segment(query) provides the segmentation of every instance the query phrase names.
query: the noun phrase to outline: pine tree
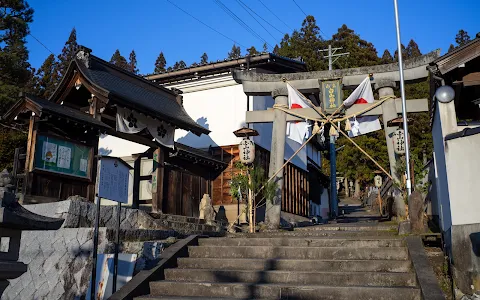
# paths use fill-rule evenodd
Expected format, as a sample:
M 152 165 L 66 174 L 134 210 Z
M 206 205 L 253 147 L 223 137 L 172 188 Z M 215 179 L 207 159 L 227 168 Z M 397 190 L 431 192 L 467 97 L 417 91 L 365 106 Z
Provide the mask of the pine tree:
M 40 97 L 47 99 L 52 95 L 55 90 L 58 79 L 57 77 L 58 75 L 56 71 L 57 67 L 57 63 L 54 54 L 50 54 L 36 73 L 35 77 L 36 79 L 35 93 Z
M 251 47 L 247 49 L 247 55 L 252 56 L 259 54 L 259 53 L 254 46 L 251 46 Z
M 201 57 L 200 65 L 208 64 L 208 55 L 204 52 L 202 56 Z
M 166 71 L 166 60 L 164 56 L 163 52 L 160 52 L 159 57 L 158 55 L 157 59 L 155 63 L 155 67 L 154 72 L 156 74 L 161 73 Z
M 394 60 L 388 49 L 386 49 L 383 54 L 381 59 L 381 63 L 383 64 L 387 64 L 395 62 L 394 61 Z
M 182 60 L 177 62 L 176 62 L 173 67 L 174 72 L 176 70 L 180 70 L 186 68 L 186 63 Z
M 263 52 L 268 52 L 268 46 L 266 42 L 263 44 Z
M 461 28 L 455 38 L 455 40 L 458 46 L 462 46 L 469 42 L 470 41 L 470 37 L 467 32 L 462 29 Z
M 137 67 L 137 63 L 136 54 L 134 50 L 132 50 L 129 56 L 128 68 L 130 72 L 135 73 L 133 74 L 138 74 L 138 70 L 139 71 Z
M 455 50 L 455 46 L 452 44 L 450 44 L 450 46 L 448 50 L 448 53 L 453 52 L 451 51 Z
M 418 57 L 422 55 L 420 50 L 416 42 L 415 42 L 412 38 L 406 48 L 406 58 L 408 59 Z
M 13 0 L 9 1 L 0 1 L 0 115 L 2 115 L 17 98 L 20 91 L 25 88 L 32 76 L 32 74 L 28 60 L 28 51 L 26 47 L 26 37 L 29 32 L 29 25 L 32 21 L 33 11 L 24 0 Z
M 236 46 L 235 43 L 232 47 L 231 51 L 228 54 L 228 59 L 237 59 L 241 57 L 241 50 L 239 46 Z
M 60 55 L 58 55 L 58 61 L 57 68 L 58 78 L 59 82 L 62 79 L 66 72 L 70 63 L 74 58 L 79 47 L 77 40 L 76 30 L 77 29 L 73 28 L 70 34 L 68 39 L 65 44 Z
M 110 63 L 125 70 L 130 71 L 128 62 L 127 62 L 126 58 L 121 55 L 119 50 L 117 49 L 112 56 L 110 60 Z

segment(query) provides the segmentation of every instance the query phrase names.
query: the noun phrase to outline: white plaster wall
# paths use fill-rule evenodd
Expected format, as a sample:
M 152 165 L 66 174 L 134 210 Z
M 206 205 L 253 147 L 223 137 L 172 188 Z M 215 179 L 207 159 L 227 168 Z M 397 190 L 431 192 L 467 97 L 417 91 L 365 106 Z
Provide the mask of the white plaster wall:
M 480 134 L 462 137 L 446 141 L 445 153 L 446 159 L 446 167 L 448 175 L 448 186 L 450 197 L 452 225 L 462 225 L 480 223 L 480 209 L 479 186 L 480 162 L 479 156 L 480 142 Z
M 136 143 L 109 135 L 102 135 L 99 140 L 99 154 L 103 155 L 107 155 L 115 157 L 121 157 L 130 156 L 137 153 L 142 153 L 149 149 L 149 147 L 141 144 Z M 102 153 L 102 150 L 106 152 Z
M 436 198 L 431 200 L 436 202 L 436 206 L 439 207 L 439 217 L 440 225 L 443 231 L 447 231 L 451 228 L 452 222 L 451 217 L 449 193 L 446 164 L 444 150 L 444 136 L 442 130 L 440 116 L 440 111 L 438 107 L 435 111 L 432 129 L 432 133 L 434 148 L 435 180 L 431 183 L 436 190 L 435 194 Z
M 212 131 L 209 135 L 202 135 L 199 137 L 192 133 L 187 132 L 183 130 L 176 130 L 175 135 L 175 141 L 197 148 L 204 148 L 238 144 L 241 139 L 236 137 L 233 132 L 238 129 L 245 126 L 245 113 L 247 110 L 247 97 L 243 92 L 242 85 L 235 85 L 218 88 L 196 91 L 183 94 L 183 105 L 188 114 L 200 125 Z

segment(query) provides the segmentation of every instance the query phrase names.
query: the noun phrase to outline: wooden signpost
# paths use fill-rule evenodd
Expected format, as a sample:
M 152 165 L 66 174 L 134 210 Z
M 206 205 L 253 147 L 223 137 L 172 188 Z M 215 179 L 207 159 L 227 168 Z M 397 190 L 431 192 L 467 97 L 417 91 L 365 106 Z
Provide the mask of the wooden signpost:
M 91 292 L 90 299 L 96 299 L 95 295 L 96 289 L 96 278 L 98 243 L 98 235 L 100 219 L 101 198 L 103 198 L 114 201 L 118 203 L 117 208 L 116 243 L 114 257 L 114 270 L 113 277 L 112 294 L 116 293 L 116 285 L 118 269 L 119 236 L 121 216 L 121 203 L 128 203 L 128 195 L 130 171 L 133 168 L 130 166 L 120 158 L 104 156 L 100 156 L 98 159 L 97 190 L 96 197 L 97 205 L 94 232 L 93 266 L 92 269 Z

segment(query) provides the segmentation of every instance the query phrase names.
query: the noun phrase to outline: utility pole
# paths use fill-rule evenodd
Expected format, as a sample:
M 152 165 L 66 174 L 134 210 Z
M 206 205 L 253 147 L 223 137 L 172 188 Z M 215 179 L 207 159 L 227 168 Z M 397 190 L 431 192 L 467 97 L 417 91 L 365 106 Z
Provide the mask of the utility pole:
M 330 208 L 333 218 L 336 218 L 338 215 L 338 199 L 336 185 L 336 154 L 335 143 L 338 136 L 330 136 L 330 174 L 331 172 L 330 178 L 331 182 L 330 189 Z M 349 55 L 349 52 L 343 53 L 335 53 L 339 50 L 343 50 L 343 47 L 332 48 L 331 44 L 329 44 L 327 49 L 318 50 L 321 52 L 326 52 L 329 54 L 324 58 L 328 58 L 329 71 L 333 70 L 333 65 L 340 57 Z
M 340 53 L 336 54 L 336 51 L 341 50 L 344 48 L 342 47 L 332 48 L 331 44 L 329 44 L 327 49 L 318 50 L 318 51 L 323 52 L 328 52 L 328 55 L 324 57 L 327 58 L 328 58 L 329 65 L 329 69 L 330 71 L 333 70 L 332 66 L 340 57 L 345 56 L 351 54 L 348 52 L 344 53 Z M 335 58 L 334 60 L 332 59 Z

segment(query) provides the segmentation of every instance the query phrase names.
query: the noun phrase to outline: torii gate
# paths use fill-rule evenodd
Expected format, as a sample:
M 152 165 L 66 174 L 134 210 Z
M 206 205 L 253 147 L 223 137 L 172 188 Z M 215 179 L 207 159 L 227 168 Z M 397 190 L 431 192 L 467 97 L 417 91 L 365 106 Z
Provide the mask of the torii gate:
M 366 76 L 373 75 L 372 82 L 380 98 L 392 96 L 399 80 L 398 62 L 384 65 L 327 71 L 280 74 L 264 74 L 253 71 L 233 70 L 233 77 L 238 83 L 242 83 L 245 94 L 253 96 L 266 96 L 270 95 L 274 98 L 276 107 L 288 105 L 288 94 L 285 81 L 301 92 L 306 95 L 313 94 L 320 100 L 322 82 L 341 79 L 344 88 L 353 88 L 359 85 Z M 325 115 L 327 111 L 320 106 L 314 109 L 308 108 L 290 110 L 270 109 L 263 111 L 247 111 L 246 116 L 246 123 L 264 123 L 273 122 L 273 126 L 269 172 L 269 176 L 273 176 L 284 163 L 284 156 L 287 121 L 301 121 L 304 120 L 291 114 L 300 114 L 314 120 L 323 120 L 315 109 L 320 109 Z M 402 112 L 401 98 L 387 100 L 375 108 L 361 115 L 363 116 L 382 115 L 389 157 L 390 171 L 393 178 L 398 181 L 395 172 L 396 158 L 392 138 L 396 127 L 388 126 L 388 121 L 397 118 Z M 406 82 L 413 81 L 428 77 L 427 66 L 439 56 L 439 49 L 427 54 L 404 62 L 404 77 Z M 276 195 L 271 203 L 267 201 L 266 206 L 265 220 L 270 229 L 277 229 L 280 222 L 281 203 L 283 180 L 283 172 L 278 172 L 274 179 L 277 184 Z M 428 111 L 428 99 L 414 99 L 407 101 L 407 112 L 423 112 Z M 364 104 L 352 106 L 345 111 L 346 116 L 364 110 Z M 336 204 L 336 195 L 333 200 Z

